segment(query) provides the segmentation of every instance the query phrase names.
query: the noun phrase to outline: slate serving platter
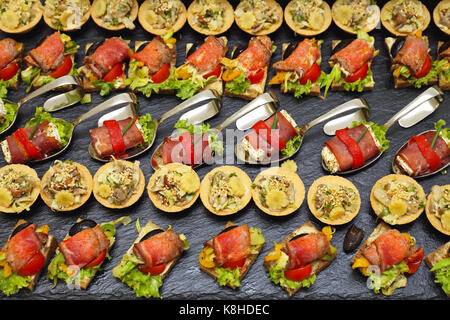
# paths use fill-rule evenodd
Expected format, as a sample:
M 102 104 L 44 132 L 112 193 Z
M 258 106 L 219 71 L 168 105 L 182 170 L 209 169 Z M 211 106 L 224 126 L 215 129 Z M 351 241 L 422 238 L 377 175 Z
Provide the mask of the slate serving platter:
M 112 270 L 120 261 L 122 256 L 136 238 L 135 222 L 138 217 L 142 226 L 150 219 L 165 229 L 169 224 L 177 232 L 186 234 L 191 249 L 185 252 L 166 279 L 160 291 L 165 299 L 289 299 L 287 293 L 268 279 L 263 264 L 263 258 L 273 247 L 273 241 L 280 241 L 295 228 L 309 220 L 318 228 L 325 226 L 312 216 L 305 201 L 297 211 L 286 217 L 272 217 L 261 212 L 253 202 L 236 215 L 227 217 L 217 217 L 208 212 L 199 200 L 186 212 L 170 214 L 156 210 L 145 192 L 142 197 L 133 207 L 122 210 L 113 210 L 105 208 L 97 202 L 93 196 L 81 208 L 70 213 L 54 213 L 39 198 L 28 213 L 17 214 L 0 214 L 0 243 L 4 243 L 19 218 L 30 220 L 40 225 L 47 224 L 60 242 L 78 217 L 93 219 L 99 222 L 114 220 L 127 214 L 134 220 L 128 226 L 119 226 L 116 236 L 116 243 L 110 253 L 112 259 L 103 263 L 103 271 L 99 272 L 86 291 L 68 289 L 62 281 L 53 289 L 53 283 L 42 275 L 33 293 L 25 290 L 7 299 L 136 299 L 134 292 L 127 286 L 112 276 Z M 330 266 L 320 273 L 312 288 L 299 290 L 291 299 L 445 299 L 445 295 L 424 262 L 416 273 L 408 278 L 407 288 L 398 289 L 391 297 L 377 296 L 366 285 L 366 278 L 350 268 L 350 261 L 354 253 L 343 253 L 343 241 L 345 234 L 352 223 L 337 227 L 331 243 L 338 249 L 337 258 Z M 394 89 L 387 49 L 384 45 L 384 38 L 389 34 L 383 29 L 377 29 L 371 33 L 376 39 L 376 47 L 381 52 L 374 60 L 372 67 L 376 84 L 373 91 L 361 93 L 329 92 L 325 100 L 309 96 L 299 100 L 290 95 L 282 95 L 277 87 L 273 89 L 279 98 L 281 107 L 287 110 L 300 125 L 326 112 L 333 107 L 356 97 L 364 97 L 372 108 L 371 121 L 383 123 L 425 89 Z M 229 219 L 237 224 L 246 224 L 260 228 L 266 239 L 262 252 L 244 279 L 240 288 L 234 291 L 227 287 L 221 287 L 198 268 L 198 255 L 203 247 L 203 243 L 219 233 Z M 443 118 L 450 125 L 449 108 L 450 100 L 447 93 L 444 101 L 436 112 L 412 128 L 404 129 L 396 125 L 387 133 L 392 145 L 377 162 L 365 170 L 346 177 L 356 185 L 360 192 L 362 200 L 361 210 L 352 222 L 366 231 L 366 238 L 378 223 L 369 203 L 370 190 L 378 179 L 391 173 L 391 163 L 396 150 L 413 135 L 432 128 L 434 123 Z M 305 185 L 307 191 L 314 180 L 326 174 L 322 168 L 320 152 L 324 142 L 330 138 L 322 132 L 323 125 L 318 125 L 307 133 L 300 152 L 293 157 L 298 165 L 298 172 Z M 148 40 L 152 38 L 136 21 L 136 29 L 132 31 L 109 32 L 98 27 L 91 19 L 83 26 L 82 30 L 72 33 L 72 38 L 81 46 L 76 58 L 79 67 L 82 62 L 85 43 L 113 36 L 131 40 L 132 48 L 135 40 Z M 91 159 L 87 150 L 90 142 L 88 130 L 98 124 L 95 117 L 78 126 L 75 130 L 71 146 L 58 159 L 76 161 L 87 166 L 93 175 L 102 164 Z M 425 256 L 450 239 L 433 228 L 423 213 L 419 219 L 398 229 L 414 236 L 419 246 L 424 246 Z M 181 102 L 176 96 L 154 95 L 148 99 L 138 94 L 142 113 L 150 113 L 154 119 Z M 138 158 L 147 181 L 153 172 L 149 162 L 154 148 L 162 142 L 163 137 L 170 134 L 177 117 L 172 117 L 161 125 L 153 149 Z M 53 32 L 42 20 L 31 33 L 12 37 L 24 43 L 26 53 Z M 331 52 L 331 40 L 351 37 L 332 24 L 328 30 L 317 38 L 322 39 L 323 70 L 329 73 L 330 69 L 326 62 Z M 184 49 L 187 42 L 202 42 L 204 36 L 194 32 L 187 23 L 177 35 L 177 66 L 184 62 Z M 70 121 L 106 99 L 94 92 L 91 104 L 78 105 L 56 112 L 52 116 Z M 217 125 L 245 104 L 243 100 L 223 97 L 223 107 L 219 115 L 209 121 L 212 126 Z M 278 48 L 273 55 L 271 63 L 281 60 L 281 44 L 294 39 L 294 34 L 285 24 L 271 36 Z M 22 107 L 13 131 L 22 126 L 34 115 L 35 107 L 41 106 L 48 95 L 33 100 Z M 225 35 L 229 40 L 228 48 L 239 45 L 245 48 L 250 36 L 243 32 L 235 24 Z M 429 37 L 432 55 L 435 59 L 437 42 L 448 40 L 448 36 L 441 32 L 432 22 L 424 34 Z M 449 175 L 437 174 L 419 181 L 428 195 L 434 184 L 449 184 Z M 41 178 L 54 160 L 31 165 Z M 253 180 L 262 168 L 255 166 L 238 164 Z M 17 102 L 25 93 L 26 85 L 22 83 L 18 91 L 10 91 L 8 98 Z M 215 166 L 201 166 L 197 171 L 201 179 Z M 431 13 L 438 1 L 425 1 Z M 270 68 L 269 80 L 275 73 Z M 284 9 L 288 1 L 280 1 Z M 0 165 L 7 165 L 1 156 Z M 378 1 L 381 8 L 385 1 Z M 237 1 L 232 1 L 233 6 L 237 6 Z M 1 34 L 2 38 L 9 35 Z

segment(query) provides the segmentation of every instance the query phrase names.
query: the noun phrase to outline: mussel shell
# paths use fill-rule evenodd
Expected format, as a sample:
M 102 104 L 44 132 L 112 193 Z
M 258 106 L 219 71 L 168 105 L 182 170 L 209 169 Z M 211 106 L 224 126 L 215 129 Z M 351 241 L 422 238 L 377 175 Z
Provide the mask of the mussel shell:
M 343 247 L 345 252 L 350 252 L 356 249 L 360 244 L 363 239 L 364 235 L 364 230 L 361 229 L 353 225 L 352 225 L 347 232 L 344 239 Z
M 238 47 L 235 47 L 232 51 L 230 55 L 230 59 L 235 59 L 244 51 L 245 51 L 246 48 L 241 47 L 237 46 Z
M 98 48 L 100 46 L 105 42 L 103 41 L 97 41 L 93 43 L 92 44 L 87 50 L 85 56 L 89 56 L 95 53 L 95 52 Z
M 291 238 L 289 241 L 290 242 L 297 240 L 297 239 L 302 237 L 308 234 L 304 233 L 301 233 Z
M 97 226 L 97 224 L 94 220 L 86 219 L 84 220 L 83 220 L 74 224 L 69 231 L 69 236 L 73 236 L 78 233 L 86 229 L 93 228 L 96 226 Z
M 155 229 L 149 232 L 145 235 L 144 236 L 141 240 L 140 238 L 140 242 L 142 242 L 156 235 L 157 234 L 164 232 L 164 230 L 160 228 L 159 229 Z
M 438 54 L 440 54 L 446 50 L 450 47 L 450 40 L 448 41 L 447 41 L 440 46 L 438 50 Z
M 196 51 L 198 50 L 198 48 L 202 45 L 198 42 L 194 42 L 190 48 L 188 49 L 186 53 L 186 57 L 188 57 Z
M 400 50 L 401 50 L 405 42 L 406 38 L 404 37 L 398 37 L 393 44 L 390 49 L 390 53 L 393 59 L 394 58 L 395 58 Z
M 345 39 L 341 41 L 332 49 L 332 51 L 331 55 L 333 55 L 338 52 L 345 48 L 347 46 L 355 40 L 356 39 Z
M 288 57 L 294 52 L 298 45 L 298 42 L 294 41 L 296 42 L 290 42 L 288 46 L 286 48 L 282 54 L 282 60 L 284 60 Z
M 230 226 L 222 230 L 219 234 L 221 234 L 229 231 L 237 227 L 235 224 L 234 226 Z
M 27 222 L 22 224 L 21 224 L 15 228 L 11 234 L 11 238 L 15 236 L 18 233 L 29 226 L 33 224 L 31 222 Z

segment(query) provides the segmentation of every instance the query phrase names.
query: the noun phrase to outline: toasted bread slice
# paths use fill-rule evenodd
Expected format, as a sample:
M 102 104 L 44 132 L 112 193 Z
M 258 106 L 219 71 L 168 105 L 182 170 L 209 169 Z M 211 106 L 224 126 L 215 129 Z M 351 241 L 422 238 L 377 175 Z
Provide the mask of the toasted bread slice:
M 245 272 L 240 273 L 239 281 L 242 281 L 245 276 L 248 272 L 260 253 L 264 244 L 262 244 L 257 248 L 256 253 L 251 253 L 251 254 L 247 256 L 244 266 L 246 267 L 244 271 Z M 211 268 L 207 268 L 203 266 L 200 263 L 200 269 L 215 279 L 216 282 L 218 278 L 218 274 L 216 270 L 216 267 Z M 223 230 L 225 230 L 231 227 L 233 227 L 238 226 L 233 223 L 229 221 L 228 221 Z M 234 289 L 238 288 L 232 284 L 227 283 L 227 286 L 233 289 Z
M 450 255 L 450 241 L 449 241 L 435 250 L 431 253 L 426 256 L 424 260 L 427 265 L 430 269 L 434 267 L 437 263 L 443 259 L 448 258 Z M 450 294 L 447 294 L 448 297 L 450 297 Z
M 43 246 L 42 251 L 41 251 L 45 259 L 44 266 L 48 263 L 49 259 L 53 256 L 54 253 L 58 243 L 56 238 L 53 235 L 49 234 L 46 242 Z M 39 271 L 35 274 L 36 275 L 31 276 L 31 281 L 28 286 L 27 288 L 31 291 L 33 291 L 36 284 L 39 278 L 41 272 L 44 267 Z M 11 240 L 12 234 L 16 228 L 24 224 L 28 223 L 25 219 L 20 219 L 16 224 L 13 229 L 7 241 Z M 5 244 L 2 249 L 3 250 L 5 249 L 6 245 L 7 244 Z
M 439 80 L 438 78 L 439 83 L 439 87 L 443 90 L 450 90 L 450 81 L 446 81 L 446 80 L 442 74 L 440 72 L 439 76 Z M 437 51 L 439 51 L 439 49 L 444 43 L 443 41 L 439 41 L 438 44 Z M 442 58 L 439 55 L 438 54 L 438 60 Z
M 394 77 L 394 87 L 396 88 L 400 88 L 413 87 L 413 85 L 407 80 L 402 78 L 398 78 Z M 387 48 L 391 62 L 392 63 L 394 59 L 394 58 L 391 54 L 391 48 L 395 42 L 397 38 L 388 37 L 386 38 L 385 39 L 385 44 Z M 437 83 L 438 79 L 434 78 L 432 78 L 429 80 L 427 85 L 433 85 Z M 428 43 L 428 37 L 426 36 L 421 36 L 427 41 Z
M 346 91 L 344 85 L 336 83 L 333 81 L 331 85 L 331 90 L 334 91 Z M 369 91 L 373 90 L 374 84 L 375 86 L 375 82 L 372 74 L 371 81 L 371 82 L 365 85 L 363 89 L 363 91 Z M 332 40 L 332 50 L 342 41 L 340 40 Z M 371 62 L 369 62 L 369 70 L 371 70 Z
M 300 235 L 304 235 L 321 232 L 309 221 L 308 221 L 293 231 L 281 241 L 280 246 L 281 244 L 284 248 L 290 240 Z M 313 267 L 311 273 L 316 275 L 328 266 L 336 258 L 337 254 L 337 249 L 333 254 L 331 259 L 328 261 L 324 260 L 320 260 L 313 263 Z M 303 287 L 300 286 L 296 289 L 292 289 L 287 287 L 283 287 L 287 292 L 291 296 Z M 276 264 L 276 261 L 264 261 L 264 267 L 268 270 L 274 265 Z M 269 254 L 275 250 L 273 249 Z

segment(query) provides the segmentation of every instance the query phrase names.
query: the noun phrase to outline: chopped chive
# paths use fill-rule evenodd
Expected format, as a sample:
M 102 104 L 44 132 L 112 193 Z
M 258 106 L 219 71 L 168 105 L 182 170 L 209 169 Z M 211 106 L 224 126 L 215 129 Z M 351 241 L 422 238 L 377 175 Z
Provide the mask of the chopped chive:
M 122 132 L 122 136 L 124 136 L 126 132 L 127 132 L 134 122 L 135 120 L 135 118 L 132 118 L 126 127 Z
M 30 142 L 31 141 L 36 131 L 38 126 L 40 123 L 40 114 L 37 118 L 36 124 L 33 129 L 33 130 L 30 135 L 29 138 Z
M 276 112 L 274 119 L 274 121 L 273 121 L 271 129 L 274 130 L 276 129 L 278 122 L 278 116 Z
M 368 131 L 368 127 L 367 126 L 360 136 L 356 141 L 358 144 L 360 141 L 366 133 Z

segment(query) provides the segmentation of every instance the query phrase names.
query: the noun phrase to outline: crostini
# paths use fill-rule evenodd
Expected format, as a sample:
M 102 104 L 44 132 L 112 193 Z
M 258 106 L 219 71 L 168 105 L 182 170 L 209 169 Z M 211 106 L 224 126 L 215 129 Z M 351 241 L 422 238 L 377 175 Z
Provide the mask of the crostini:
M 200 253 L 199 258 L 200 269 L 212 277 L 222 286 L 228 286 L 233 289 L 235 289 L 241 286 L 241 282 L 259 255 L 265 242 L 265 239 L 259 228 L 253 227 L 246 225 L 237 226 L 231 222 L 227 222 L 225 228 L 215 237 L 204 243 L 204 247 Z
M 124 255 L 119 265 L 113 269 L 113 276 L 119 279 L 132 288 L 135 292 L 137 297 L 154 298 L 162 298 L 159 291 L 160 287 L 163 285 L 163 281 L 168 275 L 185 250 L 189 249 L 189 244 L 184 234 L 178 234 L 170 227 L 166 230 L 155 224 L 149 220 L 145 226 L 141 228 L 138 219 L 136 225 L 138 233 L 138 237 Z
M 24 49 L 24 45 L 10 38 L 5 38 L 0 41 L 0 55 L 1 59 L 0 68 L 0 98 L 6 98 L 8 89 L 12 89 L 17 90 L 19 86 L 19 79 Z M 0 132 L 2 131 L 0 127 Z

